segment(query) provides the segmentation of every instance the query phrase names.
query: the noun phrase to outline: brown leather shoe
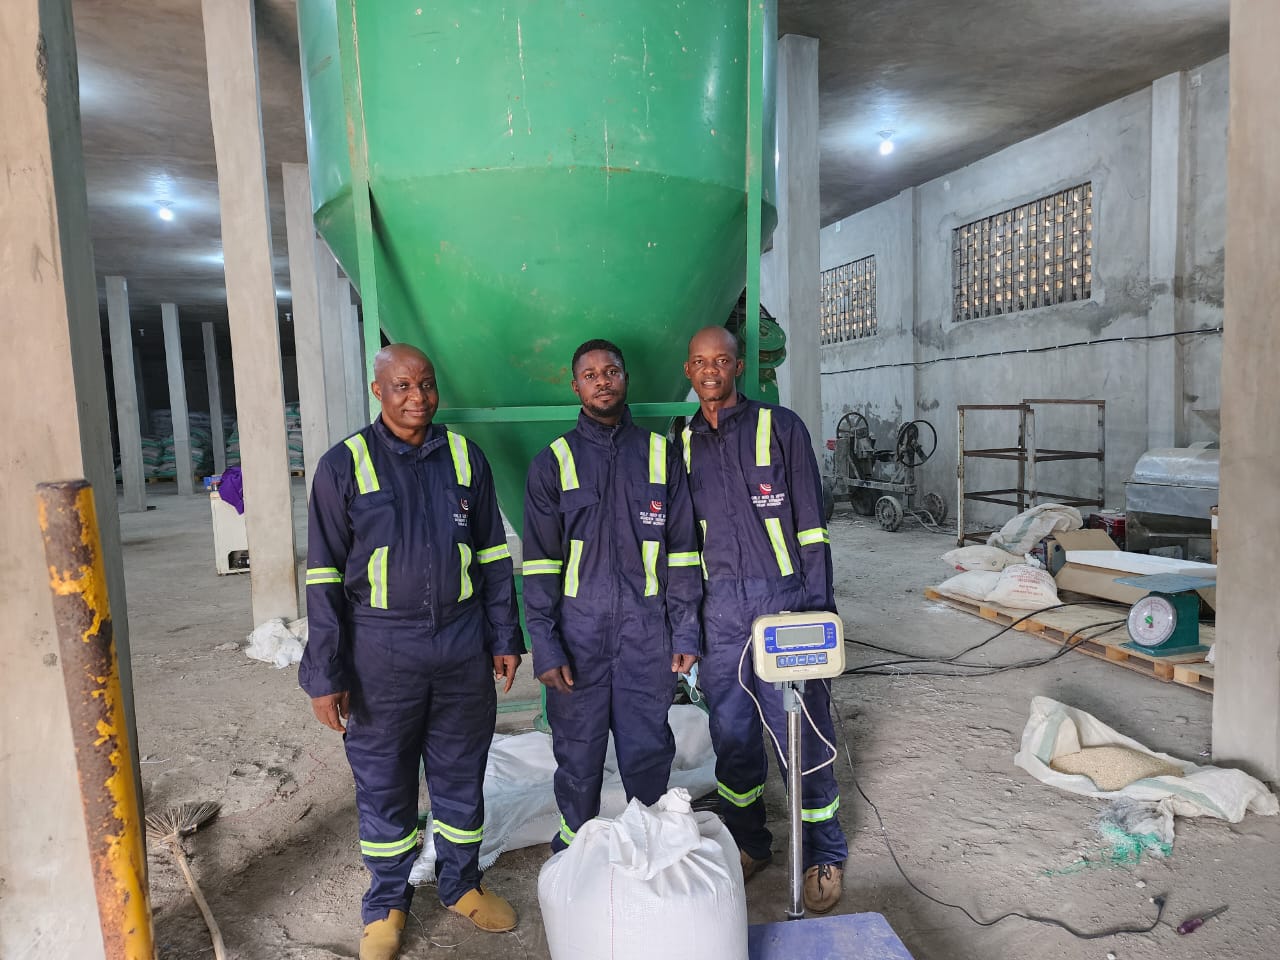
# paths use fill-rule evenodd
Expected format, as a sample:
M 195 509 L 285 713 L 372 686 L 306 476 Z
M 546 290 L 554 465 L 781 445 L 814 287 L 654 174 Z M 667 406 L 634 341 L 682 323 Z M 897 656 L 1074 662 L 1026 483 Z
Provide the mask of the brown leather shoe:
M 456 903 L 448 907 L 449 910 L 471 920 L 476 927 L 486 932 L 505 932 L 513 929 L 517 923 L 516 912 L 507 900 L 481 886 L 463 895 Z
M 360 944 L 359 953 L 360 960 L 394 960 L 398 955 L 402 933 L 406 920 L 406 912 L 399 910 L 390 910 L 387 918 L 373 922 L 365 926 Z
M 811 867 L 805 871 L 803 889 L 803 899 L 806 910 L 816 914 L 826 914 L 836 906 L 842 894 L 843 880 L 843 867 L 839 864 L 824 864 Z
M 750 880 L 753 876 L 766 867 L 771 863 L 771 857 L 767 857 L 763 859 L 756 859 L 752 857 L 744 851 L 740 849 L 740 861 L 743 873 L 744 883 Z

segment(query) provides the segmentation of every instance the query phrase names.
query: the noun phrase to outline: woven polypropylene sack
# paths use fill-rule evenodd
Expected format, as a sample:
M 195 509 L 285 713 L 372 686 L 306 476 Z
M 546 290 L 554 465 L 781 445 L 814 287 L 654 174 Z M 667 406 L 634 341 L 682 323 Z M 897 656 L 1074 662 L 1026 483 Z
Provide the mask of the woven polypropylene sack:
M 552 960 L 649 960 L 666 957 L 696 957 L 700 960 L 743 960 L 747 955 L 747 918 L 742 874 L 737 848 L 727 829 L 713 813 L 692 813 L 688 791 L 676 787 L 648 808 L 634 799 L 616 820 L 593 819 L 581 827 L 569 848 L 549 859 L 539 875 L 539 901 Z

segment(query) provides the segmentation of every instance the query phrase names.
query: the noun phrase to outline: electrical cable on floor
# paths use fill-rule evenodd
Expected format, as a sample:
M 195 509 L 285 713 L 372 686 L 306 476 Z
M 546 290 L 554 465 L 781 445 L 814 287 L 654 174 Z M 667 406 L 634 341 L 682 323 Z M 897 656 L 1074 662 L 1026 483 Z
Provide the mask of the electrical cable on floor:
M 831 705 L 836 714 L 839 732 L 855 789 L 872 810 L 879 824 L 882 838 L 896 868 L 907 884 L 919 895 L 936 904 L 960 911 L 974 924 L 984 927 L 994 926 L 1009 918 L 1019 918 L 1027 921 L 1060 928 L 1080 940 L 1099 940 L 1123 934 L 1145 934 L 1153 932 L 1161 923 L 1166 903 L 1166 896 L 1160 895 L 1150 898 L 1157 910 L 1156 916 L 1148 926 L 1119 926 L 1091 932 L 1081 931 L 1063 920 L 1015 911 L 1009 911 L 991 920 L 981 920 L 963 905 L 946 901 L 932 895 L 920 887 L 907 873 L 899 860 L 891 842 L 886 826 L 878 808 L 862 788 L 856 776 L 843 718 L 836 700 L 832 697 Z

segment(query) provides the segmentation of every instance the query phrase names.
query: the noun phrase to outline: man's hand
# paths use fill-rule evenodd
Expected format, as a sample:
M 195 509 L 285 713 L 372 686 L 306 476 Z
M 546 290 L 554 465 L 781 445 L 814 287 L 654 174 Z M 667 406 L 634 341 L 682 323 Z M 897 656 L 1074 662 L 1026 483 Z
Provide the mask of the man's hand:
M 698 661 L 699 657 L 695 655 L 678 653 L 673 656 L 671 667 L 672 672 L 680 674 L 687 674 Z
M 539 681 L 547 687 L 562 693 L 571 693 L 573 684 L 572 674 L 568 665 L 563 665 L 544 672 L 538 676 Z
M 520 655 L 494 655 L 493 660 L 494 674 L 495 680 L 505 680 L 505 684 L 502 689 L 503 694 L 510 692 L 521 660 Z
M 349 716 L 349 692 L 344 691 L 311 699 L 312 708 L 318 720 L 327 727 L 339 732 L 345 733 L 346 729 L 342 722 Z

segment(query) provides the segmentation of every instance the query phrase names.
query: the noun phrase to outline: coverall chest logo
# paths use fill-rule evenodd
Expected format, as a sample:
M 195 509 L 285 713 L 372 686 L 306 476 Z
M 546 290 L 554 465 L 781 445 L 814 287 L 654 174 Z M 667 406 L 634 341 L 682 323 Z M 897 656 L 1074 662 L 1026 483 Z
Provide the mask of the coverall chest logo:
M 647 510 L 642 507 L 639 517 L 642 524 L 648 526 L 665 526 L 666 516 L 663 502 L 656 500 L 649 501 Z
M 753 493 L 751 497 L 754 506 L 758 508 L 773 507 L 778 507 L 785 501 L 785 492 L 774 492 L 773 483 L 757 483 L 757 493 Z
M 467 527 L 469 522 L 469 514 L 470 504 L 468 498 L 460 498 L 458 502 L 459 507 L 458 511 L 454 512 L 452 518 L 454 523 L 460 527 Z

